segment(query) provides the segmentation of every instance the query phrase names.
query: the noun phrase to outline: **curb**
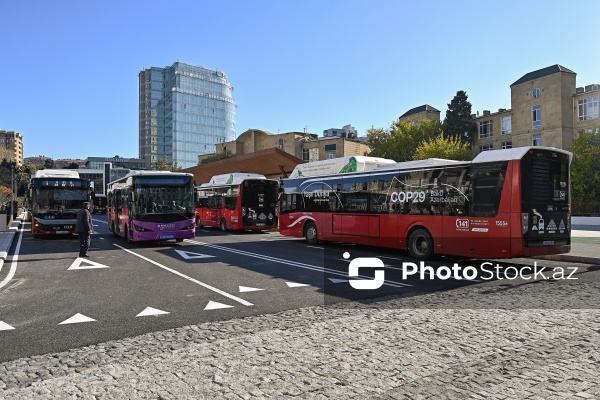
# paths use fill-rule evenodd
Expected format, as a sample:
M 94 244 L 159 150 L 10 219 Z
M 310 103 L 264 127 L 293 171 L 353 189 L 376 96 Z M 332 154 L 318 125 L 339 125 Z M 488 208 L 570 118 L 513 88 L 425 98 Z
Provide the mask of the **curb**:
M 593 264 L 600 265 L 600 258 L 596 257 L 580 256 L 561 254 L 557 255 L 538 256 L 534 258 L 538 259 L 542 259 L 547 260 L 569 262 L 576 263 Z

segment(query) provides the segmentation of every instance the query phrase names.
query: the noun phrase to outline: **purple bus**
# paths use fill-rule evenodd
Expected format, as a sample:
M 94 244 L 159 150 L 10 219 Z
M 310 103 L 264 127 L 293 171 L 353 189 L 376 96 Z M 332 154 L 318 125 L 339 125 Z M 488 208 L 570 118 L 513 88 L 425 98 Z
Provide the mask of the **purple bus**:
M 192 174 L 163 171 L 132 171 L 124 177 L 108 184 L 108 199 L 107 216 L 109 229 L 116 235 L 126 238 L 128 242 L 174 240 L 180 242 L 187 238 L 195 238 L 194 178 Z

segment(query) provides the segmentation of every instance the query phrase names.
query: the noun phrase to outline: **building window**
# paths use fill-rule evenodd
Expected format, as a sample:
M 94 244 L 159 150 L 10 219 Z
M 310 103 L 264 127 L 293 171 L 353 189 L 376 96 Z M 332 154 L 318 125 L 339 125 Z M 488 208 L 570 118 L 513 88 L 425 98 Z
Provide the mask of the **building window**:
M 512 117 L 510 116 L 503 116 L 501 120 L 501 134 L 503 135 L 512 133 Z
M 493 145 L 491 144 L 487 144 L 485 145 L 480 145 L 480 152 L 486 151 L 493 150 Z
M 532 146 L 542 146 L 541 134 L 534 134 L 532 137 Z
M 278 143 L 278 147 L 279 149 L 283 149 L 284 147 L 284 143 L 285 143 L 284 139 L 279 139 Z
M 501 142 L 501 148 L 504 149 L 511 149 L 512 147 L 512 141 L 504 141 L 506 142 Z
M 327 150 L 325 153 L 325 159 L 332 159 L 336 158 L 336 150 Z
M 536 88 L 532 90 L 532 97 L 534 98 L 538 98 L 540 95 L 540 89 L 538 88 Z
M 536 129 L 541 127 L 541 107 L 539 104 L 537 105 L 532 106 L 532 129 Z
M 479 139 L 491 137 L 492 135 L 492 120 L 486 120 L 488 121 L 483 121 L 479 122 Z
M 598 119 L 599 117 L 599 96 L 594 96 L 589 98 L 578 100 L 578 120 L 580 121 Z
M 309 149 L 303 149 L 302 152 L 302 160 L 306 162 L 310 161 L 310 154 Z

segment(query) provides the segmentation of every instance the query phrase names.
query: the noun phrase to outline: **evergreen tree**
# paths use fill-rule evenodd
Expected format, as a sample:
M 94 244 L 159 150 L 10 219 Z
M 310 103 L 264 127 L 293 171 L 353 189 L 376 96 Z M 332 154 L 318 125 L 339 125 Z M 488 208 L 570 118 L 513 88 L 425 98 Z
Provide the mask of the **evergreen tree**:
M 457 137 L 463 142 L 472 143 L 473 137 L 477 132 L 477 128 L 472 115 L 471 104 L 468 100 L 466 92 L 462 90 L 458 92 L 448 105 L 448 109 L 443 124 L 443 130 L 448 138 Z

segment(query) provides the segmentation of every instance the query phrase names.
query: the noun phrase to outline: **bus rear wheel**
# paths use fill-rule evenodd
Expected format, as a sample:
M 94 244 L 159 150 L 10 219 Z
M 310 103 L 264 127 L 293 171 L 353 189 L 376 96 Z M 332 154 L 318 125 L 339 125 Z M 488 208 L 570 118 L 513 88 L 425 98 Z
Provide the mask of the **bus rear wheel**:
M 314 245 L 318 243 L 318 233 L 316 225 L 312 222 L 309 222 L 305 225 L 304 230 L 304 236 L 307 243 L 311 245 Z
M 220 229 L 222 232 L 226 232 L 227 230 L 227 225 L 225 219 L 221 219 L 220 224 Z
M 412 258 L 417 260 L 424 261 L 428 259 L 432 256 L 434 243 L 430 233 L 426 229 L 418 228 L 412 232 L 409 236 L 408 241 L 408 250 Z

